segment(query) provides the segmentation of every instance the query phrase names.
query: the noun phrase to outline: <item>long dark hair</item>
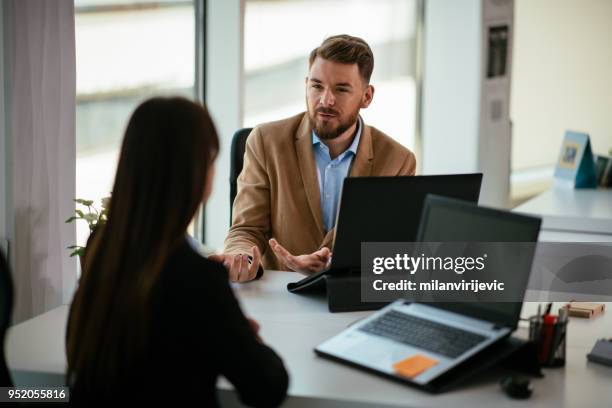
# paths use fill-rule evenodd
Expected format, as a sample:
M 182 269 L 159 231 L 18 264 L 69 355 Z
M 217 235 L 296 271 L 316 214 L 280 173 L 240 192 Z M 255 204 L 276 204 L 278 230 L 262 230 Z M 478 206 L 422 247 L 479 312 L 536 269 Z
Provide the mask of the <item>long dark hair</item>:
M 149 99 L 140 105 L 132 115 L 126 129 L 111 198 L 107 223 L 98 230 L 88 244 L 84 270 L 72 304 L 67 335 L 68 383 L 73 386 L 76 381 L 81 389 L 104 388 L 110 390 L 123 381 L 143 356 L 152 313 L 152 304 L 160 274 L 169 255 L 184 241 L 187 228 L 203 199 L 208 172 L 216 157 L 219 147 L 218 137 L 213 123 L 206 109 L 201 105 L 179 97 Z

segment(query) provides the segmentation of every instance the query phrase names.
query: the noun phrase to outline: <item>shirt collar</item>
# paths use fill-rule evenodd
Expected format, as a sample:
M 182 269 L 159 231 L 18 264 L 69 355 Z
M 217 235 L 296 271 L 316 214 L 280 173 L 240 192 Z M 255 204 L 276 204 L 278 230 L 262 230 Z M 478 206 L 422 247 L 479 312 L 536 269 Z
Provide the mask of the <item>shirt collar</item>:
M 355 136 L 351 144 L 348 148 L 344 153 L 347 151 L 351 151 L 355 155 L 356 155 L 362 131 L 362 120 L 359 115 L 357 123 L 357 131 Z M 312 141 L 313 145 L 321 144 L 321 141 L 313 129 L 312 132 Z

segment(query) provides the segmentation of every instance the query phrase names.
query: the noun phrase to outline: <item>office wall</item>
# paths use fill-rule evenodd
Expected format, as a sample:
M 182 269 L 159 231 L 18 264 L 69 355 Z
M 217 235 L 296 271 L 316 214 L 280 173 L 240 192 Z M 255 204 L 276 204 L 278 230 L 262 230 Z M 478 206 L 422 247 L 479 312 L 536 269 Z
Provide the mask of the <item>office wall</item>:
M 512 89 L 511 115 L 513 125 L 512 171 L 521 171 L 553 166 L 557 159 L 563 134 L 566 129 L 582 130 L 590 134 L 595 152 L 607 152 L 612 146 L 612 0 L 516 0 L 515 19 L 514 67 Z

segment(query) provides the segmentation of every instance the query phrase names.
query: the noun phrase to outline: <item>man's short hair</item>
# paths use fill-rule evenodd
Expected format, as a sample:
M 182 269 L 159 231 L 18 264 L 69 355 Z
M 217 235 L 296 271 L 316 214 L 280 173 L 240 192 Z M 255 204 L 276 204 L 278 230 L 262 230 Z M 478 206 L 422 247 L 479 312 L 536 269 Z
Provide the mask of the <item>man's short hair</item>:
M 361 76 L 367 85 L 369 83 L 374 65 L 374 59 L 373 54 L 369 46 L 363 39 L 344 34 L 329 37 L 324 40 L 320 46 L 312 50 L 309 57 L 309 68 L 314 62 L 317 56 L 326 60 L 346 64 L 357 64 Z

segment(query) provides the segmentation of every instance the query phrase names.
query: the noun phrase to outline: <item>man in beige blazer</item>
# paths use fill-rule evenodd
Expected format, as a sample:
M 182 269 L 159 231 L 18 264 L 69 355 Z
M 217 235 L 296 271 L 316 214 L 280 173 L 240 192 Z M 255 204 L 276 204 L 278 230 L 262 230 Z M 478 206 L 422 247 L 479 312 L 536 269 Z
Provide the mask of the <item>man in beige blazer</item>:
M 338 35 L 327 39 L 311 53 L 309 61 L 310 67 L 306 83 L 306 98 L 308 111 L 280 121 L 263 124 L 254 128 L 247 140 L 243 169 L 238 179 L 238 192 L 234 203 L 232 224 L 226 239 L 223 255 L 215 256 L 230 270 L 230 278 L 235 281 L 250 281 L 263 273 L 260 261 L 265 269 L 294 270 L 305 273 L 318 272 L 330 263 L 336 212 L 343 177 L 415 175 L 416 161 L 413 153 L 376 128 L 364 124 L 358 110 L 368 107 L 373 98 L 374 88 L 369 82 L 373 67 L 373 56 L 369 46 L 361 39 L 345 35 Z

